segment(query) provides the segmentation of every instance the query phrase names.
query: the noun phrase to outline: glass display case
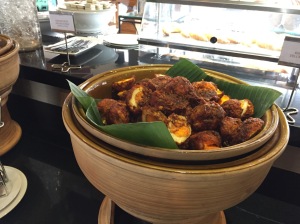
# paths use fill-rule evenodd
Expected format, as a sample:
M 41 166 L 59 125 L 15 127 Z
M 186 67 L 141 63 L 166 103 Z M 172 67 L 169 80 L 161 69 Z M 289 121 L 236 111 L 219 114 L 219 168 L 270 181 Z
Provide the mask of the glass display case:
M 160 63 L 174 62 L 182 57 L 188 58 L 198 63 L 201 67 L 229 73 L 247 79 L 258 80 L 263 79 L 275 85 L 293 86 L 298 69 L 278 65 L 278 61 L 285 36 L 300 37 L 300 2 L 292 0 L 283 0 L 279 1 L 273 0 L 247 0 L 243 1 L 231 0 L 208 1 L 200 0 L 147 0 L 144 11 L 142 24 L 138 40 L 142 50 L 148 53 L 140 55 L 140 61 Z

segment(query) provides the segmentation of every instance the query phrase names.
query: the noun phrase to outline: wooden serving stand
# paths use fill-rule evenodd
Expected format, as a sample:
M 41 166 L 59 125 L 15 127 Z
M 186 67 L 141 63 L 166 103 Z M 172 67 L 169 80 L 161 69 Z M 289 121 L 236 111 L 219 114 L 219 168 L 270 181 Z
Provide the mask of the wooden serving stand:
M 115 204 L 111 199 L 106 196 L 102 202 L 101 206 L 100 207 L 98 218 L 98 224 L 116 224 L 114 223 L 115 211 Z M 190 219 L 181 224 L 226 224 L 226 219 L 223 211 L 220 212 L 194 219 Z M 168 224 L 166 223 L 160 222 L 158 223 L 153 223 L 156 224 Z M 175 224 L 179 224 L 180 223 L 173 223 Z
M 8 90 L 2 93 L 0 90 L 0 156 L 4 154 L 14 147 L 18 142 L 20 139 L 22 132 L 21 128 L 18 123 L 11 119 L 6 103 L 7 103 L 9 93 L 11 92 L 11 89 Z

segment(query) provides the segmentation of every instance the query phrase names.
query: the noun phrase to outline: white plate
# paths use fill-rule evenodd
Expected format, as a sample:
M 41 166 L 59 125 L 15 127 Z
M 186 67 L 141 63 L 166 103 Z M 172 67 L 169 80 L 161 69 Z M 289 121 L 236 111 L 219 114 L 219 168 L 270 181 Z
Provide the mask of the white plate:
M 6 184 L 8 195 L 6 196 L 1 196 L 0 199 L 0 211 L 1 211 L 9 204 L 13 201 L 18 194 L 21 188 L 22 183 L 21 181 L 21 177 L 19 173 L 15 168 L 5 166 L 4 168 L 5 168 L 9 180 Z M 3 188 L 4 192 L 3 193 L 5 192 L 4 187 Z
M 127 46 L 138 45 L 137 36 L 138 35 L 132 34 L 110 34 L 112 35 L 107 35 L 103 37 L 103 42 L 105 42 L 111 45 L 124 46 L 124 45 Z
M 17 206 L 25 194 L 27 187 L 27 180 L 24 174 L 19 170 L 15 168 L 6 166 L 5 167 L 6 170 L 11 169 L 19 175 L 21 180 L 21 185 L 19 193 L 17 195 L 4 209 L 0 210 L 0 219 L 6 215 Z M 8 176 L 9 178 L 9 173 Z

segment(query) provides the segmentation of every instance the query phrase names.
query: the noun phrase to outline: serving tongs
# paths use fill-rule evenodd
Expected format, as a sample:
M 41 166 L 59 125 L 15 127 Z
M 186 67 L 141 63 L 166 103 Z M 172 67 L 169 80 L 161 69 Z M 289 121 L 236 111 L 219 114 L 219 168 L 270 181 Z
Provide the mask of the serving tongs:
M 6 185 L 6 184 L 8 181 L 9 180 L 7 174 L 3 165 L 0 160 L 0 197 L 7 196 L 9 194 L 8 189 Z
M 47 48 L 50 49 L 48 50 L 59 52 L 66 52 L 68 50 L 70 54 L 71 53 L 76 53 L 89 47 L 89 45 L 93 42 L 89 40 L 85 40 L 73 38 L 71 38 L 75 40 L 72 40 L 68 41 L 68 49 L 67 49 L 66 45 L 62 43 L 57 45 L 53 45 Z

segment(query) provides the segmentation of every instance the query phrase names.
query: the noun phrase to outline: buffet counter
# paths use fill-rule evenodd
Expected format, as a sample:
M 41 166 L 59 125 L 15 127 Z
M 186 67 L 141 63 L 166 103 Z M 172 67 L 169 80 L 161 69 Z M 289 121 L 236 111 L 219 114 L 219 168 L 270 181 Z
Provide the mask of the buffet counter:
M 89 51 L 79 57 L 73 57 L 71 62 L 81 64 L 83 68 L 71 70 L 67 73 L 53 70 L 53 64 L 61 64 L 66 61 L 66 56 L 49 53 L 41 49 L 32 52 L 20 53 L 21 64 L 19 78 L 8 101 L 8 108 L 12 118 L 19 123 L 22 129 L 22 137 L 15 147 L 1 157 L 2 164 L 14 167 L 24 172 L 28 182 L 28 186 L 25 196 L 15 208 L 0 219 L 0 224 L 12 224 L 67 223 L 77 224 L 86 223 L 97 223 L 100 206 L 104 196 L 89 183 L 79 168 L 74 156 L 69 136 L 63 124 L 61 114 L 61 106 L 69 91 L 67 79 L 78 85 L 90 77 L 105 71 L 126 66 L 144 64 L 139 58 L 140 52 L 135 49 L 122 49 L 110 48 L 98 43 L 93 51 Z M 297 165 L 297 158 L 292 156 L 293 161 L 290 161 L 291 156 L 283 156 L 272 168 L 269 174 L 263 183 L 255 193 L 243 202 L 225 211 L 227 224 L 251 224 L 255 223 L 268 224 L 284 223 L 291 224 L 297 223 L 300 218 L 300 197 L 298 193 L 300 186 L 300 169 Z M 296 124 L 290 126 L 291 134 L 287 152 L 295 152 L 299 159 L 300 142 L 298 137 L 300 133 L 300 114 L 295 115 Z M 146 222 L 133 217 L 116 207 L 114 219 L 114 224 L 146 224 Z M 298 88 L 291 105 L 300 109 L 300 92 Z M 288 98 L 283 100 L 281 104 L 286 105 Z M 148 63 L 157 63 L 152 58 Z M 289 164 L 288 169 L 285 164 Z

